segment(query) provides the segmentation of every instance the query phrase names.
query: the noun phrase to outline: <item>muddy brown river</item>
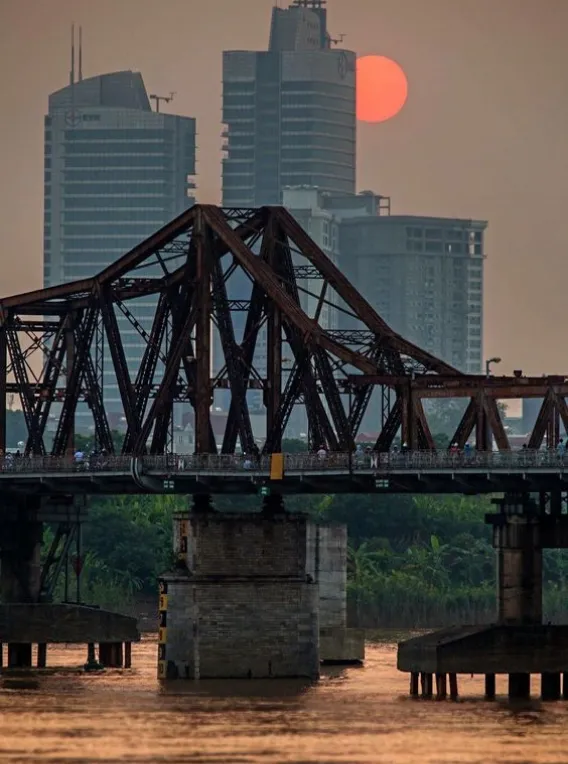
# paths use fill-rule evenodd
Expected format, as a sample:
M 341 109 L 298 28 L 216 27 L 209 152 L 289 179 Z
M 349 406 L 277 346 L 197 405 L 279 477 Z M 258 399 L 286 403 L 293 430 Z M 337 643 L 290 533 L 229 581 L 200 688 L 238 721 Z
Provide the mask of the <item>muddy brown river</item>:
M 94 675 L 64 671 L 42 676 L 0 677 L 0 761 L 13 764 L 105 762 L 231 764 L 373 762 L 420 764 L 449 763 L 568 764 L 568 703 L 528 703 L 512 707 L 505 699 L 506 680 L 498 681 L 497 690 L 504 695 L 493 704 L 483 701 L 483 678 L 460 677 L 460 702 L 411 700 L 407 695 L 407 676 L 396 672 L 396 644 L 369 645 L 365 667 L 326 670 L 318 684 L 279 680 L 265 681 L 176 683 L 160 687 L 156 679 L 156 640 L 151 636 L 133 647 L 133 671 L 114 670 Z M 85 662 L 85 650 L 65 646 L 51 649 L 47 663 L 73 667 Z

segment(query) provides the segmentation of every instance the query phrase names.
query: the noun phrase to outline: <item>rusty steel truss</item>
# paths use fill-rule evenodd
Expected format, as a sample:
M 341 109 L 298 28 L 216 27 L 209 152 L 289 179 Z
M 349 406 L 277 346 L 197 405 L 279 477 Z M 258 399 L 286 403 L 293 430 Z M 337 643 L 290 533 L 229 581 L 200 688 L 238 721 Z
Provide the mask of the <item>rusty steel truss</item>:
M 398 432 L 411 448 L 434 449 L 434 443 L 422 402 L 423 398 L 468 397 L 470 401 L 453 440 L 462 446 L 475 428 L 478 448 L 486 448 L 492 433 L 500 449 L 509 447 L 496 399 L 539 396 L 545 399 L 529 444 L 537 448 L 547 435 L 549 446 L 557 442 L 560 418 L 568 426 L 567 383 L 563 378 L 490 378 L 465 375 L 395 333 L 284 208 L 228 209 L 207 205 L 195 205 L 94 277 L 0 299 L 0 448 L 5 449 L 7 396 L 18 395 L 28 428 L 27 454 L 45 454 L 48 422 L 53 433 L 52 454 L 61 455 L 73 450 L 77 411 L 90 412 L 98 447 L 115 452 L 102 381 L 115 378 L 126 427 L 123 454 L 164 453 L 168 448 L 176 402 L 192 408 L 196 453 L 233 453 L 238 445 L 247 453 L 258 451 L 251 419 L 250 390 L 259 390 L 266 423 L 265 453 L 278 452 L 294 406 L 305 406 L 311 445 L 342 452 L 352 448 L 375 387 L 382 391 L 382 407 L 376 423 L 379 450 L 388 450 Z M 215 437 L 212 424 L 212 397 L 216 389 L 230 389 L 230 405 L 222 438 Z M 232 299 L 229 284 L 238 271 L 250 287 L 250 299 Z M 125 338 L 135 336 L 143 352 L 134 367 L 128 356 Z M 212 372 L 212 343 L 216 335 L 223 357 Z M 262 337 L 265 350 L 259 363 L 258 346 Z M 340 320 L 322 320 L 325 311 Z

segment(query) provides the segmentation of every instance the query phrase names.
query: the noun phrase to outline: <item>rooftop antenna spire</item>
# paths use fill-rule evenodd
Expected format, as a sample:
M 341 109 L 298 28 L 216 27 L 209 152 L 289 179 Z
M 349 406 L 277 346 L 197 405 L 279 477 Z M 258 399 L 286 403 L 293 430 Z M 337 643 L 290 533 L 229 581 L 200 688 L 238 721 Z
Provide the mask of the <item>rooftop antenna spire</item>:
M 82 71 L 82 26 L 79 26 L 79 43 L 78 66 L 78 81 L 81 82 L 83 78 Z
M 169 96 L 165 96 L 153 94 L 150 94 L 149 97 L 150 100 L 154 100 L 156 104 L 156 112 L 160 114 L 160 102 L 162 101 L 166 103 L 170 103 L 174 98 L 176 94 L 174 91 L 171 91 Z
M 76 25 L 72 24 L 71 31 L 71 58 L 70 81 L 70 85 L 74 85 L 75 81 L 75 33 L 74 35 L 75 26 Z

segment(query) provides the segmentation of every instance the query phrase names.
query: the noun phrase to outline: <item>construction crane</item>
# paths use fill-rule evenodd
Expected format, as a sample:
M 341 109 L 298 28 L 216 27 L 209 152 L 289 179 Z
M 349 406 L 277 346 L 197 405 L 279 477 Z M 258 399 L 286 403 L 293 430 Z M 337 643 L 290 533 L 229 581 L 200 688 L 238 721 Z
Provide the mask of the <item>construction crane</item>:
M 338 39 L 336 39 L 330 38 L 330 43 L 337 45 L 342 43 L 346 36 L 346 34 L 342 33 L 341 32 Z
M 156 105 L 156 112 L 159 113 L 160 111 L 160 102 L 162 101 L 166 103 L 170 103 L 173 99 L 176 93 L 170 90 L 170 96 L 164 96 L 153 94 L 149 96 L 150 99 L 155 101 Z

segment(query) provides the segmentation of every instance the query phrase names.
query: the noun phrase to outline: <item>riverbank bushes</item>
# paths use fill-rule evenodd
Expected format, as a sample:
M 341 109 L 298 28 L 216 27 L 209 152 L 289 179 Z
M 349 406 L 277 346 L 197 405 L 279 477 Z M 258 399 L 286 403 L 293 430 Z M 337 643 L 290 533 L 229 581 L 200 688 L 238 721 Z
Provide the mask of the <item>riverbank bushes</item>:
M 455 623 L 491 622 L 495 617 L 495 553 L 492 547 L 490 529 L 484 522 L 484 514 L 494 511 L 490 497 L 450 496 L 351 495 L 292 497 L 286 502 L 291 511 L 306 511 L 322 522 L 347 523 L 349 533 L 348 584 L 349 615 L 352 622 L 367 628 L 430 628 Z M 146 496 L 93 498 L 83 538 L 84 570 L 82 577 L 82 599 L 106 606 L 131 611 L 138 599 L 146 600 L 156 594 L 157 576 L 172 566 L 172 515 L 187 508 L 187 496 Z M 545 620 L 567 620 L 568 563 L 565 551 L 545 553 L 544 569 L 545 589 Z M 215 502 L 218 509 L 239 511 L 260 509 L 261 497 L 219 498 Z M 57 593 L 62 596 L 61 581 Z

